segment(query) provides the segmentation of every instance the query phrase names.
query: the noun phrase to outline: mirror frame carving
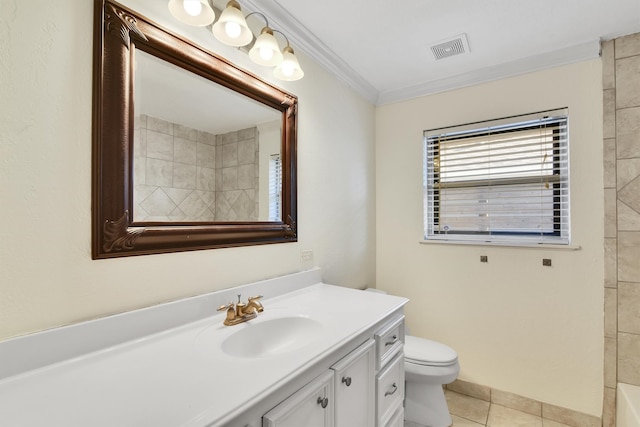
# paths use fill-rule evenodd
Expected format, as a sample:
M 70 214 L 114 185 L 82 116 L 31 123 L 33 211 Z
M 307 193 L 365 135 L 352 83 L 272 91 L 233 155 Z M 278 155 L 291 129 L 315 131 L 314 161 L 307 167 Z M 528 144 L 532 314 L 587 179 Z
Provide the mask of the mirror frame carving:
M 92 206 L 92 259 L 99 259 L 150 254 L 297 241 L 297 194 L 296 171 L 297 120 L 297 97 L 268 83 L 228 61 L 160 27 L 152 21 L 117 3 L 107 0 L 95 0 L 94 7 L 93 99 Z M 282 220 L 273 222 L 236 222 L 166 223 L 154 222 L 134 223 L 131 218 L 133 203 L 133 129 L 134 125 L 133 84 L 133 59 L 137 48 L 282 112 L 281 136 L 282 140 L 281 152 L 283 169 Z

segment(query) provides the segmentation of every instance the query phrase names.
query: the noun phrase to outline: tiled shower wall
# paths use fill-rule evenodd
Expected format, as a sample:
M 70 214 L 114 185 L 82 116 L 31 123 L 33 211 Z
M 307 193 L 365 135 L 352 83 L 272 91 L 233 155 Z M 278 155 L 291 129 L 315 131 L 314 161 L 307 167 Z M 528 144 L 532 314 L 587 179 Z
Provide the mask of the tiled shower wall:
M 605 42 L 602 46 L 604 118 L 604 174 L 605 216 L 605 348 L 603 426 L 615 427 L 616 387 L 618 382 L 640 386 L 640 33 Z
M 215 221 L 257 221 L 259 213 L 259 134 L 256 126 L 245 129 L 216 136 L 216 202 Z
M 258 133 L 255 127 L 218 135 L 211 134 L 145 115 L 136 118 L 134 128 L 134 221 L 255 221 L 258 216 Z

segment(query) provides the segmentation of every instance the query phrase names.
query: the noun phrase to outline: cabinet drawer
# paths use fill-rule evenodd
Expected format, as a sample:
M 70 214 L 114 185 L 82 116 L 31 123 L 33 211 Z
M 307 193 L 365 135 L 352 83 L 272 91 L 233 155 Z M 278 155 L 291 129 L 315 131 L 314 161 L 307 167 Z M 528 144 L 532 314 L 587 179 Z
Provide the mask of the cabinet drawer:
M 384 366 L 401 350 L 404 340 L 404 316 L 398 318 L 384 327 L 379 332 L 375 334 L 377 363 L 377 369 L 380 369 Z
M 390 420 L 385 424 L 384 423 L 384 427 L 404 427 L 404 409 L 401 405 L 395 412 L 392 416 Z
M 401 408 L 404 397 L 404 356 L 403 352 L 399 352 L 396 356 L 378 375 L 376 381 L 377 417 L 381 426 L 385 426 L 400 406 Z

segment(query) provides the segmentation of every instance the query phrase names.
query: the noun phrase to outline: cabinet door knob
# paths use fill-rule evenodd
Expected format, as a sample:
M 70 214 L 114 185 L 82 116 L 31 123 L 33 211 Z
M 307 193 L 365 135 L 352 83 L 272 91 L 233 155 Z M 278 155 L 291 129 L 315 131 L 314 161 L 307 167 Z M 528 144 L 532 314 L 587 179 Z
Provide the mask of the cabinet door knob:
M 342 383 L 343 383 L 348 387 L 350 386 L 352 381 L 351 377 L 343 377 L 342 379 Z
M 385 343 L 385 346 L 389 346 L 395 344 L 395 342 L 396 342 L 398 338 L 397 335 L 393 335 L 392 338 L 392 340 Z
M 318 397 L 317 402 L 323 409 L 327 407 L 328 403 L 328 398 L 324 397 Z
M 390 391 L 385 392 L 385 397 L 391 395 L 392 395 L 396 392 L 398 388 L 395 382 L 394 384 L 393 382 L 392 386 L 392 390 Z

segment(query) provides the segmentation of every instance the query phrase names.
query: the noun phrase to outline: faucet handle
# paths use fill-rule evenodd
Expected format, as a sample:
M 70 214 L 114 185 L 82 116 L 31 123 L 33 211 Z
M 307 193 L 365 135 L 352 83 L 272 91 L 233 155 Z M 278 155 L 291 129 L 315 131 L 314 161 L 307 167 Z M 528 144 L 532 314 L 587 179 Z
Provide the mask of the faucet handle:
M 231 308 L 233 308 L 234 304 L 233 302 L 230 302 L 225 305 L 221 305 L 217 310 L 218 311 L 222 311 L 227 310 Z
M 261 295 L 256 295 L 258 296 L 254 296 L 248 297 L 248 301 L 257 300 L 263 298 L 263 296 Z

